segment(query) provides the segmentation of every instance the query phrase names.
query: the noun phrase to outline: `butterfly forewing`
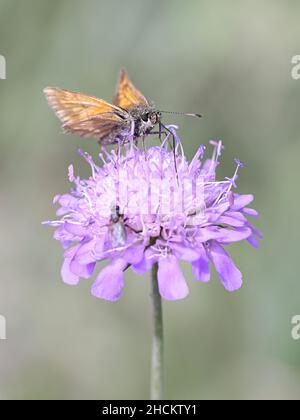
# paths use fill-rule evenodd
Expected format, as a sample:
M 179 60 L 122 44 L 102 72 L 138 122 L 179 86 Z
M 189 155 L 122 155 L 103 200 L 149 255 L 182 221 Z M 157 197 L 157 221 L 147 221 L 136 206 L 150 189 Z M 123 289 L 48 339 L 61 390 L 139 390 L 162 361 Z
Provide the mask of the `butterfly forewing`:
M 115 134 L 130 127 L 130 116 L 126 111 L 101 99 L 79 93 L 57 88 L 47 87 L 44 92 L 50 105 L 63 124 L 63 128 L 65 132 L 78 134 L 87 137 L 96 137 L 101 140 L 108 136 L 111 138 Z
M 117 106 L 123 109 L 128 110 L 133 107 L 140 105 L 149 106 L 149 104 L 147 100 L 144 96 L 132 83 L 129 79 L 126 71 L 123 68 L 120 73 L 119 81 L 113 103 Z

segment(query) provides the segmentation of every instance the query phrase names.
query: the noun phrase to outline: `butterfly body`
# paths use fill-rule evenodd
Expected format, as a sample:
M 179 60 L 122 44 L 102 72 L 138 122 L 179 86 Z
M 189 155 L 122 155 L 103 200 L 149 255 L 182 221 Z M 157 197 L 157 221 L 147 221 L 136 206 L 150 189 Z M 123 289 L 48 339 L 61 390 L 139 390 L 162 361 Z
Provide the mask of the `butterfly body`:
M 101 99 L 91 96 L 58 88 L 52 87 L 45 88 L 44 92 L 50 105 L 62 123 L 63 132 L 77 134 L 83 137 L 96 137 L 101 145 L 107 145 L 117 143 L 124 143 L 129 141 L 133 124 L 134 126 L 133 138 L 142 137 L 150 133 L 155 126 L 160 122 L 160 112 L 155 109 L 147 100 L 140 91 L 136 89 L 129 79 L 125 70 L 121 70 L 119 81 L 113 105 Z

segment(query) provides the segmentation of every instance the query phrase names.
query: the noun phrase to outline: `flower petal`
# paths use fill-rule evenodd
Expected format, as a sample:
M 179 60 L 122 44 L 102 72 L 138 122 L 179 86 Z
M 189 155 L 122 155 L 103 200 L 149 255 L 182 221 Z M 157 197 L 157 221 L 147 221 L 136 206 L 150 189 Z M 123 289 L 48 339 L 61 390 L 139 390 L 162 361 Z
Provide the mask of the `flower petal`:
M 129 264 L 137 264 L 143 259 L 145 246 L 143 245 L 145 244 L 137 244 L 139 245 L 134 245 L 128 248 L 124 253 L 123 259 L 124 258 Z
M 244 194 L 242 195 L 234 194 L 234 203 L 231 207 L 232 210 L 237 211 L 241 209 L 246 206 L 252 202 L 254 198 L 252 194 Z
M 262 237 L 263 239 L 263 235 L 262 232 L 253 225 L 252 224 L 248 222 L 248 227 L 252 230 L 253 234 L 257 236 L 257 237 L 261 239 Z
M 260 246 L 260 244 L 254 235 L 252 235 L 248 237 L 247 240 L 250 245 L 255 248 L 259 248 Z
M 83 243 L 84 242 L 81 242 L 65 250 L 64 255 L 65 258 L 69 258 L 72 259 L 75 255 L 80 247 Z
M 227 244 L 238 241 L 243 240 L 250 236 L 252 232 L 250 228 L 243 227 L 232 229 L 227 228 L 223 227 L 213 226 L 209 226 L 199 229 L 197 237 L 197 242 L 206 242 L 213 239 L 225 244 Z
M 72 223 L 68 221 L 67 220 L 64 224 L 64 227 L 66 231 L 74 235 L 79 236 L 86 236 L 87 232 L 87 227 L 83 226 L 80 224 L 76 223 Z
M 162 297 L 167 300 L 176 300 L 185 298 L 189 292 L 186 282 L 179 266 L 178 261 L 176 257 L 171 255 L 165 258 L 160 259 L 158 265 L 158 279 L 159 291 Z
M 71 260 L 70 264 L 70 268 L 71 272 L 78 276 L 86 279 L 90 278 L 93 273 L 95 266 L 96 263 L 95 262 L 87 264 L 79 264 L 75 257 Z
M 107 233 L 107 229 L 101 234 L 100 238 L 99 235 L 95 241 L 94 249 L 93 250 L 93 254 L 94 254 L 96 259 L 99 260 L 100 260 L 103 258 L 104 254 L 104 246 Z
M 70 285 L 74 285 L 78 284 L 79 280 L 79 276 L 73 273 L 70 269 L 70 263 L 72 259 L 73 258 L 65 258 L 61 268 L 61 275 L 63 282 Z
M 54 239 L 55 239 L 62 242 L 67 241 L 81 240 L 81 238 L 76 236 L 73 235 L 75 234 L 72 234 L 66 231 L 63 225 L 56 229 L 53 235 Z
M 208 241 L 212 239 L 218 239 L 220 235 L 220 229 L 222 228 L 215 226 L 208 226 L 200 228 L 197 232 L 197 242 L 199 242 L 203 243 Z
M 79 282 L 79 278 L 80 276 L 73 272 L 70 267 L 71 262 L 73 258 L 80 246 L 80 244 L 79 244 L 67 249 L 64 254 L 64 261 L 61 268 L 61 275 L 62 279 L 66 284 L 75 285 Z
M 82 263 L 79 261 L 80 253 L 78 258 L 78 254 L 83 247 L 84 250 L 85 245 L 89 244 L 89 242 L 87 243 L 83 241 L 81 241 L 81 242 L 72 247 L 67 249 L 64 254 L 65 255 L 65 259 L 69 261 L 68 269 L 69 267 L 69 269 L 74 275 L 85 278 L 89 278 L 92 274 L 95 266 L 95 261 L 88 263 Z
M 76 254 L 76 261 L 80 264 L 88 264 L 94 262 L 95 262 L 96 259 L 93 251 L 96 243 L 96 240 L 91 240 L 83 243 L 78 250 Z
M 235 242 L 241 241 L 247 239 L 251 234 L 252 233 L 250 228 L 245 227 L 241 227 L 241 228 L 232 229 L 222 228 L 220 229 L 219 236 L 217 239 L 219 243 L 225 244 L 229 244 Z
M 75 208 L 77 204 L 78 200 L 76 197 L 70 194 L 65 194 L 63 195 L 58 195 L 54 197 L 53 202 L 54 204 L 58 203 L 61 207 L 68 208 Z
M 220 223 L 226 224 L 230 225 L 234 227 L 240 227 L 244 226 L 247 222 L 247 220 L 245 216 L 240 212 L 230 212 L 228 211 L 219 218 L 218 221 Z
M 196 261 L 192 262 L 192 270 L 193 274 L 198 281 L 204 282 L 208 282 L 210 279 L 210 273 L 209 260 L 204 247 L 202 246 L 200 258 Z
M 199 252 L 198 248 L 193 248 L 190 246 L 188 246 L 183 243 L 169 243 L 170 246 L 174 255 L 179 259 L 190 262 L 195 261 L 199 258 Z
M 255 209 L 246 207 L 244 208 L 243 208 L 242 212 L 248 216 L 255 217 L 259 217 L 259 214 Z
M 121 294 L 121 291 L 124 285 L 124 270 L 128 265 L 125 260 L 120 258 L 113 260 L 110 264 L 103 268 L 97 277 L 91 288 L 92 295 L 98 298 L 102 298 L 109 301 L 115 301 L 119 299 Z
M 157 262 L 158 261 L 158 257 L 155 253 L 153 249 L 150 247 L 144 252 L 142 260 L 140 260 L 137 264 L 133 264 L 131 268 L 136 273 L 141 275 L 147 272 L 152 268 L 153 264 Z
M 237 269 L 228 253 L 224 249 L 224 248 L 215 241 L 211 241 L 209 248 L 209 257 L 214 265 L 217 272 L 223 285 L 228 291 L 232 291 L 236 290 L 240 288 L 242 284 L 242 276 L 241 272 Z

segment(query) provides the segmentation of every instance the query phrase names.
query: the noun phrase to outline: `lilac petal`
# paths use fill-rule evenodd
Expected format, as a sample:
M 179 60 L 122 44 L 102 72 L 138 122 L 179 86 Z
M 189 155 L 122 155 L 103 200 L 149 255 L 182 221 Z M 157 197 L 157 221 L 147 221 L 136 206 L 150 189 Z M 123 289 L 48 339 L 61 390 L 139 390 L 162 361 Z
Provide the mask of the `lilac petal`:
M 233 226 L 234 227 L 240 227 L 244 226 L 247 222 L 247 221 L 246 217 L 241 214 L 243 213 L 237 212 L 226 212 L 226 214 L 222 215 L 218 220 L 219 223 L 222 223 Z
M 221 228 L 219 233 L 219 237 L 217 238 L 218 242 L 222 243 L 223 244 L 229 244 L 233 242 L 236 242 L 244 240 L 251 236 L 251 229 L 246 227 L 242 227 L 244 228 L 229 229 L 225 228 Z
M 162 297 L 167 300 L 176 300 L 185 298 L 189 292 L 186 282 L 179 266 L 178 261 L 176 257 L 171 255 L 165 258 L 160 259 L 158 265 L 158 279 L 159 291 Z
M 103 257 L 104 251 L 104 246 L 107 233 L 107 230 L 105 230 L 100 237 L 97 237 L 96 241 L 95 239 L 95 243 L 93 251 L 94 254 L 96 259 L 99 260 Z
M 61 244 L 64 249 L 65 249 L 69 248 L 72 243 L 72 241 L 70 240 L 61 240 Z
M 220 234 L 220 230 L 221 228 L 214 226 L 208 226 L 206 227 L 200 228 L 197 233 L 197 241 L 203 243 L 208 241 L 212 239 L 216 239 L 219 238 Z
M 64 241 L 68 240 L 72 241 L 76 240 L 80 240 L 82 239 L 66 231 L 63 225 L 56 229 L 53 235 L 54 239 L 58 240 L 59 241 Z
M 230 190 L 227 194 L 227 200 L 230 206 L 233 206 L 234 204 L 234 193 L 231 191 Z
M 72 256 L 70 257 L 65 258 L 61 268 L 61 276 L 64 283 L 71 285 L 76 285 L 79 281 L 79 276 L 73 273 L 70 268 L 70 264 L 72 260 Z
M 213 239 L 217 240 L 222 243 L 227 244 L 238 241 L 246 239 L 252 233 L 250 228 L 244 227 L 233 229 L 226 228 L 214 226 L 210 226 L 199 229 L 199 232 L 197 236 L 197 240 L 201 242 L 206 242 Z
M 132 246 L 125 251 L 124 254 L 123 258 L 130 264 L 137 264 L 143 259 L 145 247 L 144 244 L 138 244 L 140 245 L 136 245 Z
M 250 245 L 255 248 L 259 248 L 260 246 L 259 242 L 258 241 L 254 235 L 252 235 L 248 237 L 247 240 Z
M 78 199 L 70 194 L 66 194 L 62 195 L 59 195 L 55 196 L 53 202 L 54 204 L 59 203 L 60 206 L 63 207 L 71 207 L 76 206 Z
M 81 248 L 85 246 L 87 244 L 83 241 L 66 250 L 64 254 L 66 262 L 67 260 L 68 262 L 68 267 L 69 271 L 73 273 L 74 275 L 78 277 L 89 278 L 92 274 L 95 266 L 95 262 L 94 262 L 87 264 L 80 264 L 77 258 L 77 255 Z
M 196 248 L 192 248 L 182 243 L 170 243 L 170 246 L 174 255 L 179 259 L 190 262 L 195 261 L 199 258 L 199 250 Z
M 259 217 L 259 213 L 254 209 L 246 207 L 247 208 L 243 208 L 242 212 L 247 215 L 250 216 L 255 217 Z
M 77 244 L 72 247 L 68 248 L 64 253 L 64 257 L 66 258 L 70 258 L 72 260 L 73 256 L 74 257 L 78 250 L 81 246 L 84 243 L 82 242 L 81 242 Z
M 69 213 L 70 209 L 69 207 L 61 207 L 56 211 L 56 215 L 59 216 L 64 216 L 64 215 Z
M 144 252 L 142 260 L 140 260 L 137 264 L 133 264 L 131 268 L 136 273 L 141 275 L 149 271 L 152 267 L 158 260 L 158 256 L 155 254 L 153 248 L 149 248 Z
M 71 272 L 78 276 L 86 279 L 90 278 L 93 273 L 95 266 L 96 263 L 95 262 L 87 264 L 79 264 L 75 257 L 71 260 L 70 264 L 70 268 Z
M 79 280 L 79 276 L 73 273 L 70 269 L 70 259 L 66 258 L 65 257 L 63 264 L 61 268 L 61 275 L 63 282 L 70 285 L 74 285 L 78 284 Z
M 262 237 L 263 239 L 263 235 L 262 232 L 253 225 L 252 224 L 248 222 L 248 227 L 252 230 L 253 234 L 257 236 L 257 237 L 261 239 Z
M 204 247 L 202 245 L 201 247 L 201 253 L 200 258 L 192 263 L 192 270 L 193 274 L 198 281 L 204 282 L 208 282 L 210 279 L 210 273 L 209 260 Z
M 88 264 L 94 262 L 95 262 L 96 258 L 93 251 L 96 243 L 96 240 L 90 240 L 90 241 L 83 243 L 78 250 L 76 254 L 76 261 L 80 264 Z
M 226 212 L 229 208 L 229 204 L 226 202 L 221 204 L 216 207 L 211 208 L 207 208 L 205 212 L 205 215 L 208 221 L 212 223 L 217 221 L 222 214 Z
M 218 164 L 219 163 L 210 159 L 206 159 L 200 171 L 200 175 L 203 176 L 205 180 L 210 181 L 214 181 L 215 179 L 215 171 Z
M 74 235 L 79 236 L 86 236 L 87 232 L 87 227 L 85 227 L 79 224 L 75 223 L 71 223 L 67 221 L 64 223 L 64 227 L 66 231 Z
M 241 209 L 246 206 L 253 201 L 254 198 L 252 194 L 247 194 L 241 195 L 235 194 L 234 197 L 234 203 L 231 207 L 232 210 L 237 211 Z
M 228 291 L 232 291 L 236 290 L 240 288 L 242 284 L 242 276 L 241 272 L 237 269 L 228 253 L 224 249 L 224 248 L 215 241 L 211 241 L 209 249 L 209 257 L 214 265 L 217 272 L 223 285 Z
M 121 294 L 121 291 L 124 285 L 124 270 L 127 266 L 127 262 L 122 258 L 113 260 L 110 264 L 103 268 L 97 277 L 91 288 L 92 295 L 98 298 L 102 298 L 111 301 L 115 301 L 119 299 Z

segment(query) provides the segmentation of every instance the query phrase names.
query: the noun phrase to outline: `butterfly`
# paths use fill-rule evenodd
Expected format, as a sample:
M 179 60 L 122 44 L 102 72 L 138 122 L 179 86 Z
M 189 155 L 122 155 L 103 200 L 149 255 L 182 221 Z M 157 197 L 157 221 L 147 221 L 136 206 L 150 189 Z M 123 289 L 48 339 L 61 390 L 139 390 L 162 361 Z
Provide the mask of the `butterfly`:
M 130 132 L 132 126 L 134 127 L 133 138 L 143 137 L 150 133 L 157 124 L 160 124 L 161 114 L 130 81 L 126 71 L 122 68 L 120 75 L 116 93 L 112 104 L 93 96 L 91 96 L 54 87 L 48 87 L 44 89 L 44 93 L 49 103 L 62 123 L 62 128 L 65 133 L 70 133 L 77 134 L 83 137 L 96 137 L 100 145 L 107 145 L 126 141 Z

